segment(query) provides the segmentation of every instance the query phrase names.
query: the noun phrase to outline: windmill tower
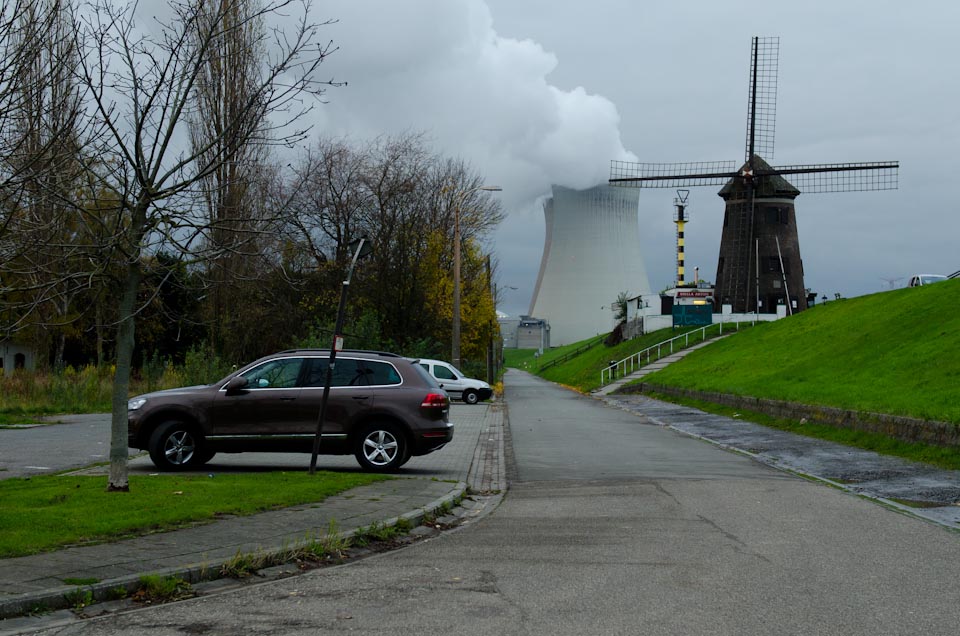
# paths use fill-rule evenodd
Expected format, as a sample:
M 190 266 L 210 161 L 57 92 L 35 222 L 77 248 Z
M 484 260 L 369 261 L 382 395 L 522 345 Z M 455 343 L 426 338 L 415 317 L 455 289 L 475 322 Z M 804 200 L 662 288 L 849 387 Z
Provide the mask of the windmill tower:
M 683 163 L 652 163 L 612 162 L 610 184 L 622 186 L 655 188 L 723 185 L 719 193 L 726 203 L 716 280 L 715 305 L 730 305 L 736 313 L 774 312 L 777 304 L 786 304 L 788 312 L 806 309 L 806 300 L 794 202 L 801 193 L 886 190 L 897 188 L 899 163 L 895 161 L 879 162 L 796 165 L 774 167 L 766 162 L 773 159 L 779 46 L 779 38 L 756 38 L 752 39 L 745 160 L 738 170 L 734 161 Z

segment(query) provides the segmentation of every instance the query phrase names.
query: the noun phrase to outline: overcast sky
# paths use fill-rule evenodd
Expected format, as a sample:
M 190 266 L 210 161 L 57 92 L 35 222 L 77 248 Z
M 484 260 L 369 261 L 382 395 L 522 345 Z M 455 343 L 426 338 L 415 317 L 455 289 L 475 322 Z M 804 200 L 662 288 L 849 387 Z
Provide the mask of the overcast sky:
M 426 131 L 438 152 L 468 160 L 489 184 L 503 186 L 500 196 L 508 217 L 489 245 L 501 263 L 499 284 L 507 289 L 500 309 L 514 315 L 527 312 L 541 257 L 544 229 L 541 201 L 554 183 L 581 189 L 607 181 L 611 159 L 668 162 L 732 160 L 743 162 L 751 36 L 780 37 L 775 153 L 772 165 L 893 160 L 901 161 L 898 191 L 801 195 L 795 203 L 807 286 L 819 294 L 861 295 L 904 284 L 913 273 L 951 273 L 960 269 L 959 220 L 953 191 L 960 165 L 956 148 L 960 135 L 960 35 L 960 5 L 941 1 L 809 0 L 803 3 L 682 0 L 667 3 L 602 0 L 563 2 L 536 0 L 324 0 L 315 9 L 340 22 L 324 30 L 341 49 L 325 63 L 325 71 L 349 86 L 332 89 L 318 115 L 318 133 L 362 138 L 408 131 Z M 674 189 L 647 189 L 640 192 L 640 240 L 653 290 L 669 286 L 675 277 Z M 701 277 L 714 280 L 723 210 L 716 186 L 690 189 L 686 249 L 688 279 L 699 265 Z

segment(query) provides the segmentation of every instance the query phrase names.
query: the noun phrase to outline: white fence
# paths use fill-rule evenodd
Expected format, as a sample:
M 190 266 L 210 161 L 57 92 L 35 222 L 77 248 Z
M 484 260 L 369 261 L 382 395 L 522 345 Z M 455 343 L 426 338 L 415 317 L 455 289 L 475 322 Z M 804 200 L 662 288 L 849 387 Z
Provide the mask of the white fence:
M 689 347 L 692 339 L 694 344 L 708 339 L 708 331 L 717 331 L 717 335 L 723 335 L 725 324 L 728 331 L 733 327 L 739 331 L 741 320 L 737 319 L 731 320 L 732 314 L 714 315 L 715 323 L 685 333 L 653 345 L 619 361 L 613 362 L 608 366 L 601 370 L 600 386 L 611 383 L 615 377 L 627 375 L 637 369 L 674 352 Z M 742 322 L 748 322 L 753 326 L 757 321 L 757 314 L 742 314 L 738 316 L 747 317 Z M 768 320 L 775 320 L 776 316 L 772 315 Z M 725 319 L 720 321 L 715 320 L 718 318 Z

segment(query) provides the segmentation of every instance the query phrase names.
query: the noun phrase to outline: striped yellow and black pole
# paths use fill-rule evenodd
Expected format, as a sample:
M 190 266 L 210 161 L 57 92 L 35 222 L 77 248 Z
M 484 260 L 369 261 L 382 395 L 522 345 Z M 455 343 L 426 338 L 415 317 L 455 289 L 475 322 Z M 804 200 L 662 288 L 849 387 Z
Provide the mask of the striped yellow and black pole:
M 684 252 L 685 240 L 684 236 L 685 226 L 689 219 L 686 214 L 685 206 L 689 190 L 677 190 L 677 197 L 674 201 L 676 209 L 674 217 L 674 221 L 677 226 L 677 287 L 684 285 L 685 264 L 684 266 L 685 255 Z

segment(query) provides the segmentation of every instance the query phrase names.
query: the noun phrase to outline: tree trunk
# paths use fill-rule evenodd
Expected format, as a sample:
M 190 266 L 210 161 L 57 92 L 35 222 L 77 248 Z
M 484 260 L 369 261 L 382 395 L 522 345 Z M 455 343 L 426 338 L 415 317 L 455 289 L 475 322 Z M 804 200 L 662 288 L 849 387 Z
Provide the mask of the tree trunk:
M 128 414 L 127 407 L 135 337 L 137 298 L 142 276 L 140 259 L 148 209 L 151 201 L 142 193 L 131 214 L 126 269 L 118 310 L 118 324 L 116 348 L 116 368 L 113 386 L 110 451 L 110 465 L 108 491 L 129 491 L 127 458 L 128 454 Z
M 104 369 L 104 340 L 103 335 L 102 312 L 101 302 L 98 298 L 96 302 L 95 318 L 96 340 L 96 351 L 97 369 Z
M 133 260 L 128 264 L 119 309 L 120 321 L 118 327 L 116 349 L 116 370 L 113 386 L 110 453 L 110 465 L 108 491 L 129 491 L 127 457 L 128 459 L 127 408 L 133 351 L 135 342 L 135 305 L 141 277 L 139 260 Z
M 65 366 L 64 360 L 66 340 L 66 334 L 61 332 L 57 337 L 54 358 L 54 369 L 58 372 L 62 371 Z

